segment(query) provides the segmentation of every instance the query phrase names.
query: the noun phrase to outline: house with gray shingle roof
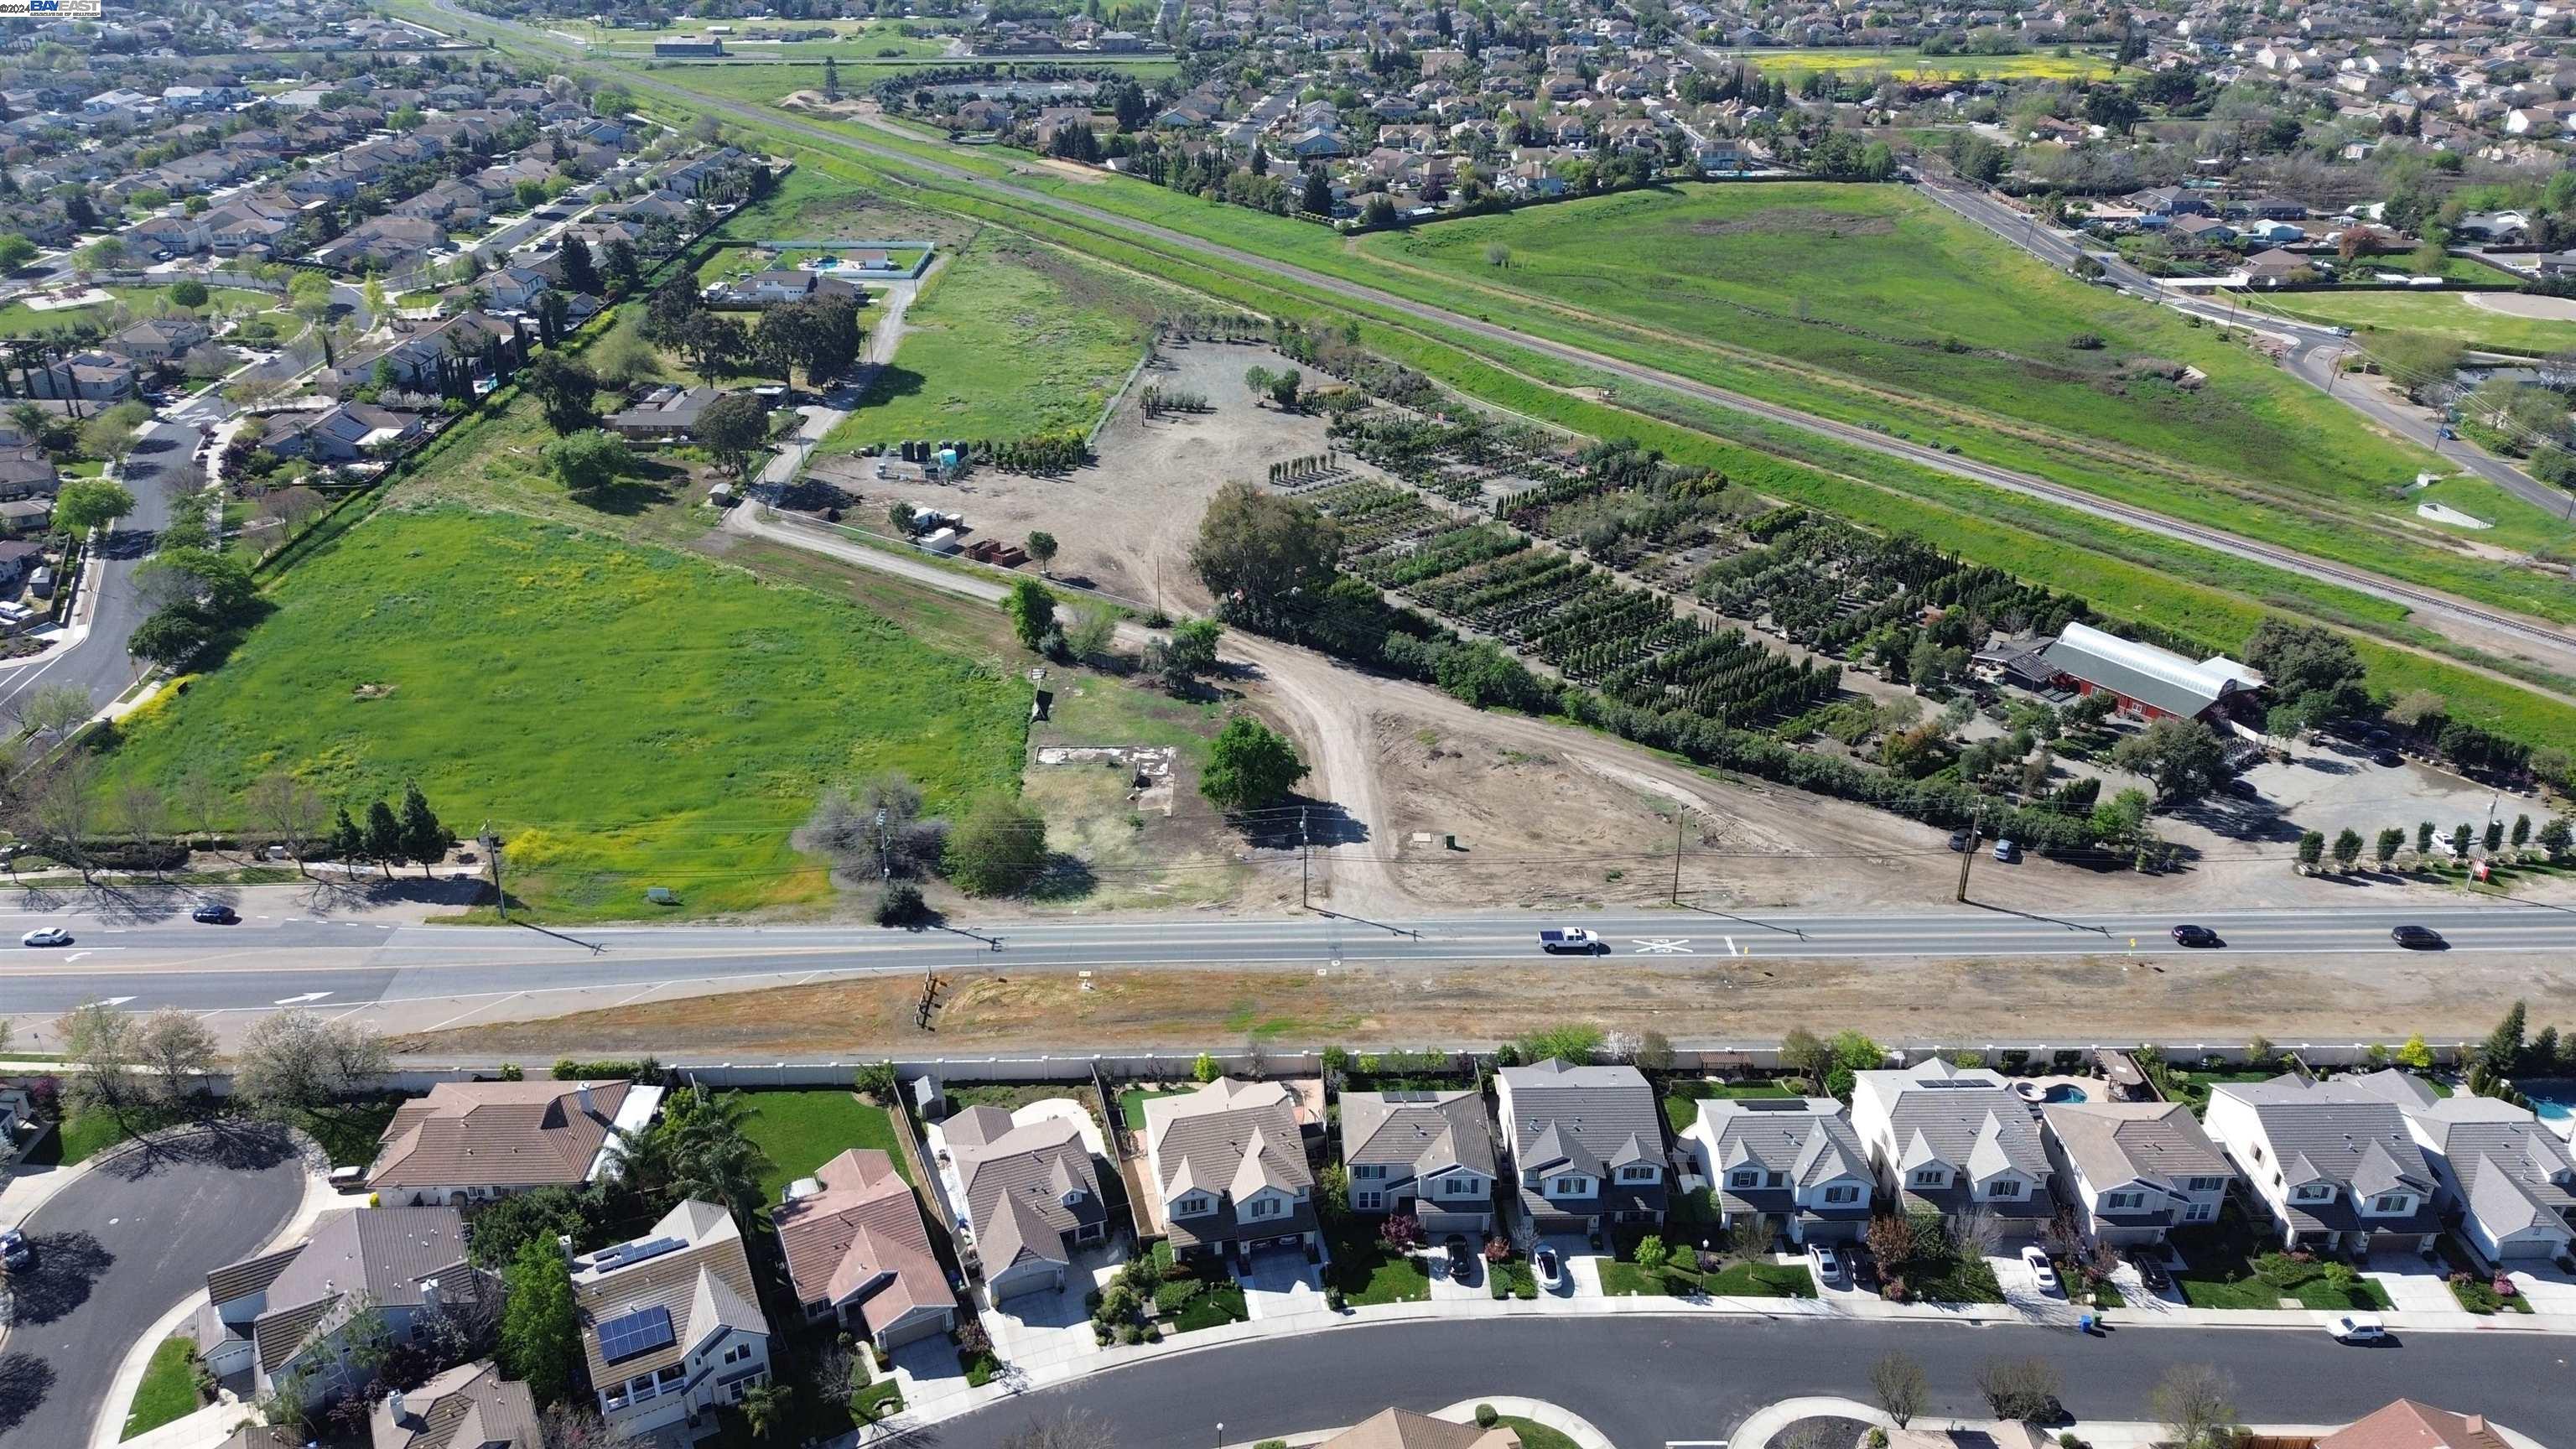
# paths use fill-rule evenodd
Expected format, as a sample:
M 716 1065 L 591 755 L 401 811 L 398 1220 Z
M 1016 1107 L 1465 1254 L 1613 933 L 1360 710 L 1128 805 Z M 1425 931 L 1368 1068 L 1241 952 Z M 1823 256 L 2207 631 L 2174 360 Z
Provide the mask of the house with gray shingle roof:
M 1932 1211 L 1950 1220 L 1977 1211 L 2000 1223 L 2005 1238 L 2033 1236 L 2052 1214 L 2049 1192 L 2053 1171 L 2029 1107 L 1999 1074 L 1985 1068 L 1961 1068 L 1935 1057 L 1911 1068 L 1857 1072 L 1852 1097 L 1852 1126 L 1868 1151 L 1883 1190 L 1900 1212 Z
M 1495 1077 L 1500 1123 L 1523 1215 L 1540 1233 L 1599 1233 L 1607 1223 L 1661 1223 L 1669 1194 L 1661 1111 L 1652 1088 L 1635 1068 L 1623 1065 L 1571 1065 L 1553 1058 L 1527 1066 L 1502 1069 Z
M 1841 1104 L 1830 1098 L 1755 1098 L 1699 1101 L 1695 1122 L 1681 1134 L 1682 1148 L 1693 1156 L 1696 1173 L 1709 1182 L 1721 1223 L 1730 1228 L 1747 1217 L 1776 1221 L 1792 1243 L 1853 1240 L 1863 1232 L 1871 1214 L 1875 1182 L 1866 1151 Z
M 1166 1235 L 1176 1255 L 1212 1253 L 1243 1261 L 1265 1248 L 1296 1248 L 1315 1259 L 1322 1250 L 1314 1193 L 1314 1175 L 1308 1164 L 1292 1091 L 1282 1083 L 1220 1079 L 1186 1095 L 1151 1099 L 1144 1103 L 1144 1134 L 1149 1178 L 1159 1197 Z
M 668 1211 L 642 1238 L 571 1259 L 569 1273 L 589 1377 L 600 1412 L 610 1428 L 639 1438 L 667 1426 L 687 1426 L 699 1434 L 713 1428 L 713 1409 L 739 1403 L 747 1390 L 770 1377 L 770 1333 L 738 1226 L 730 1212 L 718 1204 L 690 1198 Z
M 1499 1175 L 1491 1125 L 1481 1093 L 1474 1090 L 1346 1092 L 1340 1098 L 1341 1151 L 1353 1212 L 1371 1214 L 1413 1213 L 1427 1235 L 1490 1234 L 1494 1227 L 1494 1191 Z
M 2387 1097 L 2397 1105 L 2414 1140 L 2424 1151 L 2436 1183 L 2435 1208 L 2447 1219 L 2456 1214 L 2460 1233 L 2491 1263 L 2550 1258 L 2567 1253 L 2576 1229 L 2576 1156 L 2527 1109 L 2499 1099 L 2462 1094 L 2440 1099 L 2422 1079 L 2391 1069 L 2352 1079 L 2351 1086 Z
M 526 1383 L 506 1380 L 489 1359 L 461 1364 L 441 1372 L 414 1389 L 388 1394 L 375 1408 L 370 1425 L 372 1449 L 542 1449 L 536 1405 Z
M 2046 1105 L 2040 1110 L 2044 1144 L 2055 1171 L 2055 1192 L 2068 1204 L 2086 1238 L 2121 1245 L 2162 1242 L 2173 1226 L 2216 1222 L 2234 1173 L 2228 1159 L 2181 1103 L 2085 1102 Z
M 297 1384 L 309 1402 L 361 1386 L 366 1375 L 350 1363 L 346 1329 L 360 1310 L 374 1309 L 393 1338 L 407 1343 L 445 1303 L 478 1300 L 493 1288 L 483 1273 L 467 1265 L 462 1216 L 451 1207 L 365 1207 L 326 1215 L 303 1244 L 216 1269 L 208 1275 L 209 1303 L 190 1328 L 210 1368 L 223 1378 L 244 1372 L 255 1395 Z
M 2213 1090 L 2203 1121 L 2209 1136 L 2223 1148 L 2269 1214 L 2284 1245 L 2356 1253 L 2382 1249 L 2419 1250 L 2439 1231 L 2440 1222 L 2434 1203 L 2437 1179 L 2396 1104 L 2377 1089 L 2346 1079 L 2319 1082 L 2287 1073 L 2263 1083 L 2220 1084 Z
M 1097 1167 L 1080 1122 L 1061 1115 L 1015 1124 L 1011 1112 L 980 1105 L 960 1111 L 941 1124 L 942 1136 L 962 1190 L 968 1227 L 984 1280 L 994 1301 L 1041 1288 L 1060 1288 L 1079 1248 L 1104 1241 L 1108 1216 Z

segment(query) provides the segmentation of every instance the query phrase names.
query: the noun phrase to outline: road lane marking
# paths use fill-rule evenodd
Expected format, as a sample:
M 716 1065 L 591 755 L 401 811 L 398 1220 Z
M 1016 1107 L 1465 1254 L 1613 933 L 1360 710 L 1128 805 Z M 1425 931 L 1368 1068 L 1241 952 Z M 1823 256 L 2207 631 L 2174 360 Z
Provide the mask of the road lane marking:
M 100 998 L 98 1004 L 112 1007 L 121 1006 L 131 1002 L 139 998 L 132 995 L 121 995 L 109 997 Z
M 318 1001 L 333 994 L 329 991 L 315 991 L 276 1000 L 271 1004 L 282 1007 Z
M 1631 944 L 1637 947 L 1640 954 L 1664 954 L 1669 955 L 1694 954 L 1689 946 L 1689 938 L 1631 938 Z

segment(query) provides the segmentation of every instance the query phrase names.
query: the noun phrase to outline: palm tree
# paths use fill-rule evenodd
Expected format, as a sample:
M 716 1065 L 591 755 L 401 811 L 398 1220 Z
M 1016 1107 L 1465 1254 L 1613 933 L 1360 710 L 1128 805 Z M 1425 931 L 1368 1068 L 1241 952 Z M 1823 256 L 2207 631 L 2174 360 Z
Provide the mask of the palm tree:
M 760 1179 L 773 1164 L 744 1130 L 750 1107 L 739 1092 L 713 1096 L 695 1085 L 668 1106 L 656 1122 L 638 1131 L 618 1133 L 622 1151 L 619 1172 L 622 1181 L 645 1196 L 658 1199 L 693 1198 L 719 1202 L 746 1218 L 766 1200 Z
M 761 1382 L 746 1389 L 739 1404 L 753 1436 L 765 1439 L 783 1419 L 792 1391 L 789 1387 L 772 1382 Z

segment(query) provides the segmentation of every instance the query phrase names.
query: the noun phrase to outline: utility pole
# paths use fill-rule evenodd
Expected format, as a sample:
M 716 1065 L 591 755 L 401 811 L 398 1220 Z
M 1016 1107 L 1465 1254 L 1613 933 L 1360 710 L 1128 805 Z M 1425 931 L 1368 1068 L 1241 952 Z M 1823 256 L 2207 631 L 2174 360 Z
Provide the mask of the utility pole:
M 1981 835 L 1979 818 L 1973 815 L 1968 829 L 1960 868 L 1955 898 L 1960 902 L 1966 902 L 1971 867 L 1976 855 Z
M 1677 807 L 1676 820 L 1676 839 L 1671 899 L 1671 904 L 1678 905 L 1687 807 Z
M 1311 909 L 1309 901 L 1309 878 L 1310 838 L 1308 828 L 1308 809 L 1301 806 L 1300 816 L 1301 910 Z
M 483 846 L 488 860 L 499 913 L 502 920 L 507 922 L 507 898 L 502 886 L 501 840 L 491 828 L 487 819 L 478 835 L 478 842 Z
M 887 834 L 887 810 L 882 806 L 876 811 L 875 822 L 879 838 L 881 881 L 890 881 L 890 861 Z

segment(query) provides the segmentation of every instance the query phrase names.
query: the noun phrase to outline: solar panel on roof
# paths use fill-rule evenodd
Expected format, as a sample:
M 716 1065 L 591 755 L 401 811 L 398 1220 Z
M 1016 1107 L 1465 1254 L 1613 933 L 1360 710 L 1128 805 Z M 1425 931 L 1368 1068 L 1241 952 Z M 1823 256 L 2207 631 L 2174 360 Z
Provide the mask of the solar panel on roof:
M 601 1251 L 596 1261 L 600 1267 L 615 1269 L 633 1265 L 680 1249 L 688 1245 L 682 1238 L 662 1237 L 617 1246 Z
M 598 1333 L 603 1359 L 613 1363 L 669 1346 L 675 1339 L 667 1307 L 656 1305 L 637 1309 L 599 1326 Z

